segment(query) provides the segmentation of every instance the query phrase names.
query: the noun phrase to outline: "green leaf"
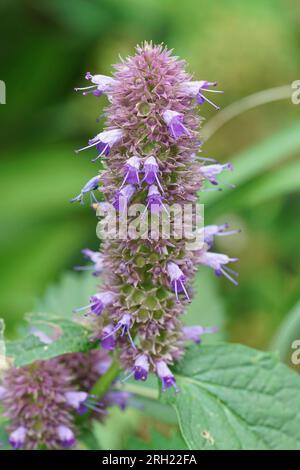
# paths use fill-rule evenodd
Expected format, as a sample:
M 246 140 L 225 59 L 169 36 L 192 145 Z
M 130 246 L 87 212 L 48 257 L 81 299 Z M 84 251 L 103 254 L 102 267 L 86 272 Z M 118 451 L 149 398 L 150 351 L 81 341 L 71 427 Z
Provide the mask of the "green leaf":
M 234 166 L 234 172 L 229 172 L 223 175 L 221 179 L 235 184 L 237 187 L 233 193 L 231 190 L 218 191 L 205 195 L 201 195 L 201 201 L 211 206 L 231 194 L 237 195 L 242 184 L 247 182 L 261 174 L 271 169 L 274 165 L 284 161 L 290 156 L 300 150 L 300 126 L 298 122 L 297 124 L 293 126 L 278 132 L 262 142 L 244 151 L 230 159 Z
M 62 319 L 57 319 L 51 318 L 54 322 L 53 327 L 60 329 L 60 334 L 59 338 L 50 344 L 43 343 L 35 336 L 31 334 L 19 340 L 6 343 L 6 354 L 14 359 L 14 364 L 18 367 L 26 365 L 38 360 L 44 360 L 67 353 L 76 352 L 84 352 L 91 349 L 92 345 L 89 339 L 89 332 L 82 326 L 70 320 Z M 45 320 L 40 320 L 43 322 L 38 325 L 42 330 L 43 324 L 47 325 Z M 43 314 L 40 318 L 44 318 Z M 51 326 L 50 321 L 48 325 Z
M 168 391 L 163 399 L 172 404 L 177 413 L 182 434 L 190 449 L 273 449 L 300 449 L 300 380 L 297 374 L 278 361 L 275 355 L 258 351 L 241 345 L 227 344 L 217 344 L 191 348 L 176 371 L 176 379 L 181 392 Z
M 271 344 L 270 349 L 279 351 L 280 356 L 281 360 L 291 364 L 291 357 L 293 352 L 292 345 L 295 340 L 299 340 L 300 336 L 300 300 L 288 314 L 285 318 L 280 327 Z
M 131 437 L 128 442 L 127 447 L 128 450 L 183 450 L 188 449 L 186 445 L 179 433 L 180 432 L 173 431 L 170 436 L 166 436 L 154 429 L 150 430 L 150 435 L 147 440 L 143 440 L 139 438 L 135 437 Z
M 68 317 L 72 314 L 73 309 L 87 304 L 90 296 L 95 293 L 99 279 L 91 275 L 91 272 L 87 273 L 76 273 L 68 272 L 64 274 L 59 283 L 53 285 L 48 288 L 44 296 L 40 299 L 36 301 L 35 311 L 45 311 Z

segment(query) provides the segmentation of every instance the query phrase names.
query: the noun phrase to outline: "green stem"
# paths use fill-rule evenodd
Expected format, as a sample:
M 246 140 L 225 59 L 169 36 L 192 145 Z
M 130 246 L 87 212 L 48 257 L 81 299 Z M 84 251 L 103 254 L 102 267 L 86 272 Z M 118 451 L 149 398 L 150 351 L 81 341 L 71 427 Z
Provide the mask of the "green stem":
M 291 98 L 292 90 L 290 84 L 265 90 L 249 95 L 234 103 L 228 106 L 218 113 L 205 125 L 203 127 L 201 131 L 201 137 L 203 141 L 207 141 L 217 130 L 230 120 L 246 111 L 257 107 L 261 105 L 280 100 Z
M 110 367 L 106 372 L 105 374 L 100 377 L 91 390 L 91 395 L 94 395 L 100 398 L 101 397 L 107 392 L 111 385 L 111 384 L 118 375 L 119 374 L 121 369 L 120 368 L 119 362 L 115 359 L 114 359 Z

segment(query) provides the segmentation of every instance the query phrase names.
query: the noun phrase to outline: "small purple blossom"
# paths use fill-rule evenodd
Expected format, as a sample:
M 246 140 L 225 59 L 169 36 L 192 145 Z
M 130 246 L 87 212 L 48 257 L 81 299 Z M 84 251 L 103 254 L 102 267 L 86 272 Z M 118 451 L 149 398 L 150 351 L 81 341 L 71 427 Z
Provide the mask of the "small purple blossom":
M 153 184 L 149 187 L 147 197 L 147 203 L 145 211 L 145 213 L 148 208 L 150 208 L 151 213 L 159 213 L 163 207 L 168 214 L 168 212 L 165 206 L 162 201 L 163 201 L 163 198 L 159 191 L 157 186 Z
M 185 339 L 190 340 L 196 343 L 196 344 L 200 344 L 202 340 L 202 338 L 201 338 L 203 334 L 208 334 L 217 332 L 217 327 L 205 327 L 194 325 L 196 326 L 187 326 L 183 328 L 183 331 Z
M 100 177 L 101 176 L 97 175 L 89 180 L 80 191 L 79 195 L 70 200 L 70 202 L 80 201 L 80 204 L 84 204 L 84 194 L 89 193 L 90 193 L 90 199 L 91 205 L 93 201 L 97 203 L 98 203 L 98 201 L 93 192 L 93 191 L 97 189 L 99 185 Z
M 82 95 L 86 95 L 89 93 L 93 93 L 95 97 L 96 96 L 100 96 L 104 93 L 106 93 L 110 91 L 112 85 L 114 84 L 115 80 L 112 78 L 108 76 L 102 75 L 93 75 L 89 73 L 91 72 L 87 72 L 85 76 L 86 80 L 90 80 L 94 85 L 93 85 L 86 87 L 79 88 L 75 88 L 75 91 L 83 91 Z
M 139 185 L 140 184 L 139 173 L 141 162 L 139 157 L 135 156 L 133 156 L 126 161 L 124 168 L 124 179 L 123 181 L 120 190 L 126 183 L 131 184 L 135 184 Z
M 103 328 L 101 334 L 101 342 L 102 348 L 108 351 L 112 351 L 115 349 L 116 345 L 116 340 L 115 335 L 113 332 L 113 325 L 109 324 Z
M 114 390 L 107 392 L 104 397 L 104 401 L 111 406 L 115 405 L 117 406 L 123 411 L 125 410 L 128 404 L 128 401 L 131 395 L 127 392 L 123 391 Z
M 27 429 L 23 426 L 21 426 L 11 433 L 9 437 L 9 441 L 11 445 L 14 449 L 19 449 L 24 445 L 27 433 Z
M 146 354 L 141 354 L 143 355 L 138 356 L 134 363 L 133 369 L 134 375 L 135 380 L 140 380 L 144 381 L 147 380 L 149 369 L 149 362 L 148 358 Z
M 83 148 L 77 150 L 76 153 L 80 152 L 84 150 L 95 146 L 99 153 L 99 154 L 96 158 L 91 161 L 94 162 L 99 159 L 103 155 L 108 156 L 110 152 L 112 147 L 120 141 L 123 136 L 123 131 L 120 129 L 111 129 L 102 132 L 98 134 L 93 138 L 88 141 L 89 145 Z
M 75 438 L 74 434 L 71 429 L 66 426 L 62 425 L 61 425 L 57 427 L 57 436 L 61 443 L 64 448 L 68 448 L 72 447 L 75 443 Z
M 136 347 L 134 343 L 130 332 L 130 328 L 132 323 L 132 316 L 129 314 L 124 314 L 120 320 L 118 321 L 116 325 L 108 335 L 103 338 L 104 340 L 108 338 L 116 333 L 120 330 L 121 330 L 121 336 L 125 336 L 124 335 L 126 332 L 128 336 L 130 341 L 133 348 L 136 349 Z
M 211 104 L 215 109 L 219 110 L 221 108 L 216 105 L 203 94 L 203 91 L 207 92 L 216 93 L 225 93 L 220 90 L 212 90 L 209 88 L 217 86 L 217 82 L 210 82 L 203 80 L 201 81 L 191 81 L 182 83 L 181 88 L 182 91 L 190 96 L 196 97 L 196 100 L 199 105 L 202 105 L 205 101 Z
M 157 375 L 160 379 L 162 382 L 162 389 L 163 393 L 166 389 L 173 387 L 174 387 L 177 393 L 179 390 L 176 384 L 176 381 L 174 376 L 164 361 L 161 360 L 156 363 L 156 371 Z
M 119 212 L 122 213 L 126 211 L 128 203 L 129 203 L 135 192 L 135 186 L 131 184 L 128 184 L 121 189 L 117 191 L 114 197 L 113 203 L 113 207 Z
M 81 414 L 81 413 L 85 407 L 84 404 L 86 401 L 88 397 L 88 393 L 80 391 L 69 391 L 65 393 L 65 398 L 68 405 L 75 409 L 77 411 Z
M 5 387 L 1 386 L 0 387 L 0 400 L 3 400 L 4 399 L 6 395 L 6 391 Z
M 190 135 L 190 133 L 187 128 L 183 125 L 183 120 L 184 116 L 180 113 L 172 110 L 167 110 L 163 112 L 162 116 L 164 120 L 168 127 L 170 133 L 176 141 L 182 134 Z
M 103 270 L 103 257 L 101 253 L 100 252 L 96 252 L 87 248 L 82 250 L 83 255 L 87 258 L 91 260 L 94 264 L 91 266 L 75 266 L 74 270 L 81 271 L 90 270 L 94 270 L 93 274 L 96 275 L 100 274 Z
M 185 287 L 186 278 L 181 269 L 173 262 L 169 262 L 167 266 L 167 271 L 170 279 L 172 290 L 175 292 L 176 296 L 177 302 L 179 302 L 179 299 L 178 294 L 182 292 L 184 292 L 184 293 L 189 302 L 190 300 L 189 296 Z
M 110 305 L 114 302 L 116 298 L 116 294 L 114 292 L 106 291 L 105 292 L 97 293 L 91 296 L 90 299 L 90 303 L 87 305 L 83 307 L 78 308 L 74 310 L 75 313 L 79 312 L 83 310 L 89 310 L 89 312 L 98 316 L 102 313 L 105 308 Z
M 218 175 L 225 170 L 229 170 L 232 171 L 233 167 L 231 163 L 226 163 L 224 164 L 214 164 L 205 166 L 201 166 L 199 170 L 203 177 L 207 179 L 210 183 L 214 185 L 218 185 L 219 183 L 216 178 L 217 174 Z
M 215 235 L 216 236 L 223 236 L 232 235 L 240 232 L 240 230 L 227 230 L 229 226 L 227 225 L 229 224 L 223 224 L 221 225 L 209 225 L 202 228 L 201 230 L 204 234 L 204 242 L 211 248 L 213 244 Z
M 159 179 L 158 177 L 159 171 L 159 167 L 157 162 L 154 156 L 150 156 L 145 160 L 143 169 L 144 173 L 144 177 L 143 181 L 144 181 L 149 185 L 156 183 L 161 191 L 162 192 L 164 192 Z
M 214 271 L 217 276 L 223 275 L 229 279 L 233 284 L 238 285 L 238 283 L 230 274 L 235 275 L 233 276 L 238 276 L 238 273 L 229 268 L 223 265 L 233 262 L 237 262 L 239 258 L 231 258 L 224 254 L 215 253 L 209 252 L 204 252 L 199 255 L 198 262 L 201 264 L 211 267 Z

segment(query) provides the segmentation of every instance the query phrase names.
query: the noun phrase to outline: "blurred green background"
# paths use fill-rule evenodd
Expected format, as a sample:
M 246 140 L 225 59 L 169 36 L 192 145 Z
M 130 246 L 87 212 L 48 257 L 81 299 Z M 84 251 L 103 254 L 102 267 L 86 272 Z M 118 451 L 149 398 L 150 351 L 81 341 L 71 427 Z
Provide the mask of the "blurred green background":
M 80 249 L 87 246 L 96 249 L 98 244 L 95 232 L 96 221 L 94 213 L 88 206 L 71 205 L 68 201 L 96 171 L 87 154 L 74 155 L 73 149 L 81 146 L 102 127 L 96 120 L 106 102 L 104 98 L 84 97 L 73 92 L 74 86 L 85 86 L 84 72 L 109 74 L 119 55 L 132 54 L 136 44 L 146 39 L 164 43 L 187 61 L 189 70 L 200 79 L 217 80 L 226 94 L 217 98 L 223 109 L 249 95 L 271 88 L 287 85 L 300 78 L 300 9 L 298 0 L 213 1 L 209 0 L 46 0 L 1 0 L 0 60 L 1 68 L 0 79 L 5 81 L 7 89 L 7 105 L 0 105 L 1 187 L 1 228 L 0 316 L 5 318 L 9 337 L 15 333 L 26 311 L 30 311 L 49 285 L 58 281 L 63 273 L 82 261 Z M 300 298 L 300 249 L 299 185 L 300 177 L 300 106 L 293 105 L 288 92 L 286 98 L 259 106 L 242 113 L 226 123 L 204 145 L 203 155 L 235 163 L 236 170 L 230 178 L 238 188 L 204 196 L 206 222 L 230 222 L 233 228 L 242 227 L 242 233 L 237 236 L 219 239 L 217 250 L 239 257 L 240 286 L 236 288 L 224 279 L 215 279 L 212 272 L 201 269 L 196 282 L 197 300 L 193 307 L 200 323 L 213 324 L 221 317 L 228 339 L 267 349 L 279 326 Z M 207 104 L 200 108 L 208 126 L 216 114 Z

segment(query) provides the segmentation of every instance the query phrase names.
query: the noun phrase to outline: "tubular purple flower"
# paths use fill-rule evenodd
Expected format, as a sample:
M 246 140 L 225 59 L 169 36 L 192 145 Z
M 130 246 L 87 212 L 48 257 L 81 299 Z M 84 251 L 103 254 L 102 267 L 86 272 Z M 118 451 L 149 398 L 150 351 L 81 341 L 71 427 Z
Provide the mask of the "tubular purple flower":
M 145 211 L 149 208 L 150 208 L 151 213 L 156 213 L 160 212 L 163 207 L 168 214 L 168 212 L 165 206 L 162 201 L 163 199 L 156 185 L 155 186 L 154 184 L 149 187 L 148 192 L 147 199 L 147 203 Z
M 121 330 L 121 336 L 125 336 L 124 335 L 126 332 L 128 336 L 131 344 L 134 349 L 136 349 L 136 347 L 133 340 L 130 332 L 130 328 L 132 323 L 132 319 L 131 315 L 127 314 L 124 314 L 120 320 L 117 323 L 110 333 L 103 338 L 105 340 L 116 333 L 120 330 Z
M 214 93 L 225 93 L 221 90 L 211 90 L 208 88 L 217 86 L 217 82 L 210 82 L 203 80 L 201 81 L 191 81 L 182 83 L 181 87 L 181 91 L 190 96 L 196 97 L 196 100 L 199 105 L 202 105 L 206 101 L 212 105 L 215 109 L 219 110 L 221 108 L 216 105 L 203 94 L 203 91 Z
M 164 361 L 158 361 L 156 364 L 156 372 L 162 383 L 162 389 L 163 393 L 167 389 L 173 387 L 174 387 L 176 392 L 180 391 L 179 390 L 176 384 L 176 381 L 174 376 Z
M 72 447 L 75 443 L 75 438 L 74 434 L 71 429 L 66 426 L 62 425 L 59 425 L 57 428 L 57 436 L 61 443 L 64 448 L 68 448 Z
M 75 314 L 83 310 L 89 310 L 89 313 L 95 314 L 95 315 L 99 316 L 107 306 L 111 305 L 116 299 L 116 294 L 112 292 L 108 291 L 105 292 L 97 293 L 90 297 L 90 301 L 89 305 L 75 309 L 74 310 Z
M 0 387 L 0 400 L 3 400 L 4 399 L 6 395 L 6 391 L 5 387 L 1 386 Z
M 143 181 L 144 181 L 149 185 L 156 183 L 163 194 L 164 191 L 161 185 L 160 181 L 158 177 L 159 171 L 159 167 L 157 162 L 154 156 L 150 156 L 145 160 L 143 169 L 144 173 L 144 176 Z
M 109 324 L 103 328 L 101 334 L 101 342 L 102 348 L 108 351 L 112 351 L 115 349 L 116 345 L 116 340 L 115 336 L 113 332 L 113 325 Z
M 143 354 L 139 356 L 138 356 L 134 363 L 133 371 L 135 380 L 140 380 L 144 381 L 147 380 L 150 364 L 149 366 L 149 361 L 147 355 Z
M 117 406 L 123 411 L 125 410 L 128 404 L 128 401 L 131 395 L 127 392 L 123 391 L 114 390 L 107 392 L 104 397 L 104 402 L 111 406 L 115 405 Z
M 186 278 L 185 276 L 179 267 L 173 262 L 169 262 L 167 266 L 167 270 L 169 278 L 170 278 L 172 290 L 175 292 L 176 296 L 177 302 L 181 302 L 179 300 L 178 294 L 182 292 L 184 292 L 184 293 L 189 302 L 190 300 L 189 296 L 185 287 Z
M 93 251 L 89 249 L 82 249 L 82 254 L 93 262 L 93 266 L 75 266 L 75 270 L 81 271 L 90 270 L 94 270 L 93 274 L 95 275 L 99 275 L 103 270 L 103 256 L 98 252 Z
M 139 175 L 139 171 L 141 163 L 140 158 L 136 156 L 133 156 L 127 160 L 125 165 L 124 168 L 124 172 L 125 176 L 120 189 L 127 183 L 134 185 L 135 184 L 139 185 L 140 183 Z
M 78 411 L 82 410 L 81 409 L 88 397 L 88 393 L 80 391 L 69 391 L 65 393 L 65 398 L 67 403 L 73 408 Z
M 215 253 L 209 252 L 204 252 L 199 255 L 198 262 L 201 264 L 211 267 L 214 271 L 217 276 L 223 275 L 229 279 L 233 284 L 238 285 L 238 283 L 230 274 L 235 275 L 233 276 L 238 276 L 238 273 L 229 268 L 223 265 L 233 262 L 237 262 L 239 258 L 231 258 L 224 254 Z
M 214 164 L 205 166 L 201 166 L 199 170 L 202 176 L 207 179 L 210 183 L 214 185 L 218 185 L 219 183 L 216 178 L 217 174 L 218 175 L 225 170 L 229 170 L 232 171 L 233 167 L 231 163 L 227 163 L 225 164 Z
M 201 338 L 203 334 L 208 334 L 215 333 L 218 331 L 217 327 L 205 327 L 194 325 L 196 326 L 188 326 L 183 328 L 183 333 L 186 340 L 190 340 L 196 343 L 196 344 L 200 344 L 202 340 L 202 338 Z
M 94 85 L 93 85 L 86 87 L 79 88 L 75 88 L 75 91 L 83 91 L 82 95 L 86 95 L 89 93 L 93 93 L 95 97 L 96 96 L 100 96 L 104 93 L 105 93 L 109 92 L 114 82 L 113 78 L 103 75 L 92 75 L 88 71 L 85 76 L 86 80 L 90 80 Z
M 116 192 L 114 198 L 113 202 L 113 206 L 118 212 L 122 213 L 126 211 L 129 202 L 133 196 L 136 190 L 135 186 L 131 184 L 128 184 L 121 189 Z
M 110 129 L 97 134 L 94 138 L 90 139 L 87 146 L 77 150 L 76 153 L 80 152 L 84 150 L 95 146 L 98 151 L 100 152 L 98 156 L 91 161 L 93 162 L 97 161 L 102 155 L 108 156 L 111 150 L 111 148 L 121 140 L 123 136 L 123 131 L 120 129 Z
M 25 442 L 26 437 L 27 433 L 27 429 L 23 426 L 21 426 L 11 433 L 9 437 L 9 441 L 11 445 L 14 449 L 18 449 L 22 448 Z
M 213 244 L 215 235 L 216 236 L 223 236 L 232 235 L 237 233 L 241 233 L 239 229 L 233 230 L 226 230 L 230 226 L 227 224 L 223 224 L 221 225 L 209 225 L 202 228 L 201 230 L 204 234 L 204 240 L 207 245 L 211 248 Z
M 172 110 L 167 110 L 163 112 L 162 116 L 164 120 L 168 127 L 168 129 L 170 133 L 176 141 L 183 133 L 189 136 L 190 136 L 190 132 L 188 130 L 183 124 L 183 120 L 184 116 L 180 113 Z
M 80 204 L 84 204 L 84 194 L 89 193 L 90 193 L 90 199 L 91 205 L 93 201 L 97 203 L 98 203 L 98 201 L 93 192 L 93 191 L 97 189 L 99 185 L 100 177 L 101 176 L 97 175 L 89 180 L 81 190 L 78 196 L 77 196 L 70 200 L 70 202 L 80 201 Z

